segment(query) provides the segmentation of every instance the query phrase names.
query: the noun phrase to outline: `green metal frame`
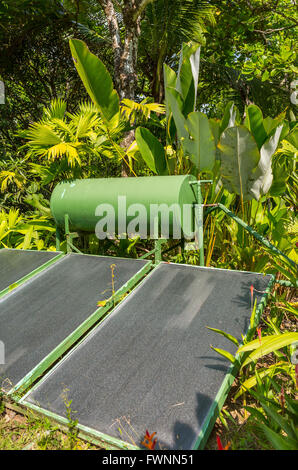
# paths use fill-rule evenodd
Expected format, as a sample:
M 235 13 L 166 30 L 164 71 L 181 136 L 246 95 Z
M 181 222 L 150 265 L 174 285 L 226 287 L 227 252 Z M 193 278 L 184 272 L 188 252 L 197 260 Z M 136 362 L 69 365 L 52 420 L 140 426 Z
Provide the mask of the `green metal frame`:
M 21 278 L 11 285 L 1 291 L 0 292 L 0 299 L 7 294 L 11 292 L 41 272 L 45 270 L 45 269 L 53 264 L 64 256 L 64 253 L 57 253 L 57 256 L 54 257 L 29 273 Z M 28 251 L 36 252 L 36 250 L 25 250 Z M 19 251 L 25 251 L 23 250 L 16 250 L 12 249 L 10 250 Z
M 60 426 L 59 427 L 61 431 L 67 433 L 69 429 L 68 426 L 69 423 L 59 416 L 46 410 L 42 411 L 37 407 L 33 405 L 29 404 L 24 404 L 20 401 L 17 403 L 13 402 L 8 399 L 4 397 L 3 400 L 4 406 L 11 410 L 20 414 L 26 415 L 28 413 L 28 409 L 36 413 L 41 416 L 45 416 L 53 422 L 58 422 Z M 91 434 L 86 430 L 84 426 L 80 426 L 80 429 L 77 425 L 78 432 L 77 437 L 90 443 L 95 445 L 102 446 L 106 441 L 100 439 L 104 437 L 109 438 L 109 436 L 103 436 L 97 436 L 97 433 Z M 105 444 L 105 448 L 108 450 L 119 450 L 119 444 L 116 445 L 111 442 L 109 444 Z M 123 446 L 123 450 L 129 450 L 132 448 L 129 446 Z M 23 450 L 27 450 L 26 446 Z
M 131 289 L 144 277 L 147 272 L 151 269 L 152 263 L 151 261 L 147 261 L 147 263 L 132 277 L 122 286 L 118 289 L 112 297 L 108 299 L 105 305 L 97 309 L 66 338 L 54 349 L 7 393 L 7 395 L 12 397 L 15 401 L 19 401 L 20 395 L 26 391 L 33 383 L 63 355 L 91 328 L 110 310 L 114 307 L 116 302 L 117 302 Z M 114 260 L 118 258 L 110 258 Z
M 168 241 L 165 239 L 157 239 L 156 241 L 155 239 L 155 244 L 154 249 L 150 251 L 144 255 L 138 258 L 139 259 L 145 259 L 154 254 L 154 266 L 156 266 L 160 263 L 162 262 L 162 245 Z
M 78 437 L 92 443 L 103 447 L 107 450 L 141 450 L 140 448 L 134 445 L 95 430 L 83 425 L 77 424 L 76 428 L 79 432 Z M 25 397 L 17 403 L 24 406 L 58 423 L 65 427 L 69 424 L 68 420 L 57 414 L 52 412 L 33 404 L 26 402 Z
M 200 260 L 200 266 L 204 266 L 205 261 L 204 260 L 204 217 L 203 213 L 204 207 L 201 186 L 201 184 L 210 183 L 212 183 L 212 180 L 200 180 L 191 182 L 190 181 L 190 185 L 196 185 L 197 189 L 196 194 L 198 209 L 197 217 L 196 222 L 198 233 L 198 241 L 197 239 L 198 244 Z
M 192 450 L 202 449 L 204 448 L 220 411 L 223 406 L 229 391 L 233 383 L 239 368 L 237 365 L 232 364 L 229 368 L 225 376 L 221 386 L 217 394 L 210 410 L 203 424 L 195 444 Z M 77 427 L 82 438 L 99 445 L 104 446 L 104 449 L 141 450 L 139 447 L 86 426 L 78 424 Z M 60 366 L 62 362 L 59 362 L 35 385 L 18 401 L 18 403 L 65 426 L 68 422 L 66 418 L 39 406 L 29 402 L 25 399 Z M 249 328 L 246 334 L 248 341 L 254 332 L 266 305 L 268 297 L 274 284 L 275 278 L 271 274 L 271 279 L 266 290 L 257 306 L 255 317 L 255 322 L 252 328 Z M 100 321 L 84 338 L 80 340 L 74 348 L 66 354 L 62 361 L 66 360 L 74 351 L 78 347 L 85 341 L 87 337 L 93 333 L 93 332 L 103 320 Z M 140 283 L 140 285 L 154 273 L 155 269 Z M 202 267 L 205 269 L 212 270 L 219 270 L 219 268 Z M 247 273 L 247 271 L 234 271 L 232 272 Z M 236 355 L 236 360 L 240 358 Z
M 65 235 L 66 239 L 67 253 L 74 251 L 79 254 L 83 254 L 72 242 L 73 239 L 78 237 L 80 235 L 76 232 L 70 232 L 69 225 L 69 215 L 65 213 L 64 221 L 65 219 Z M 140 259 L 145 259 L 154 254 L 154 265 L 158 265 L 162 260 L 162 244 L 167 242 L 167 240 L 159 238 L 155 240 L 155 244 L 154 249 L 139 258 Z M 58 227 L 56 230 L 56 249 L 59 250 L 61 242 L 61 233 Z M 157 226 L 157 221 L 155 221 L 155 226 Z

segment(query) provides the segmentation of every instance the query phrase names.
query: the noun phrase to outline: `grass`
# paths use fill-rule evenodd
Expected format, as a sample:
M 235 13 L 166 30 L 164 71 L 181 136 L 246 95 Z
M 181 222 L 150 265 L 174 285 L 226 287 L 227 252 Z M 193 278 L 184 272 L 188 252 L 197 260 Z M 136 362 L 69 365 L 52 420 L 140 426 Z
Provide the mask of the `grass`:
M 71 430 L 64 431 L 55 424 L 45 417 L 39 416 L 30 411 L 26 410 L 25 414 L 21 414 L 2 404 L 0 410 L 0 449 L 3 450 L 96 450 L 97 447 L 82 440 Z

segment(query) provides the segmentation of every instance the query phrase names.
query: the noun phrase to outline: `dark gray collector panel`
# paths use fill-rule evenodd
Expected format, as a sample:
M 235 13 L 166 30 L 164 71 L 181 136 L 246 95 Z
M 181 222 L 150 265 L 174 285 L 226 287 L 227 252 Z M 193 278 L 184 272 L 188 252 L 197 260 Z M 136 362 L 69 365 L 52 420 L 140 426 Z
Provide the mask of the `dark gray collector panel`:
M 81 424 L 115 437 L 120 437 L 118 428 L 122 426 L 139 446 L 147 428 L 150 433 L 157 432 L 158 445 L 167 449 L 191 449 L 194 445 L 201 428 L 225 376 L 230 363 L 210 349 L 210 344 L 235 352 L 232 344 L 223 337 L 205 328 L 209 326 L 221 329 L 239 338 L 247 330 L 251 313 L 250 285 L 254 286 L 259 301 L 272 276 L 163 263 L 156 268 L 132 294 L 118 306 L 110 316 L 78 347 L 30 394 L 27 400 L 65 417 L 65 406 L 61 397 L 62 390 L 67 387 L 76 419 Z M 123 430 L 122 439 L 131 442 Z

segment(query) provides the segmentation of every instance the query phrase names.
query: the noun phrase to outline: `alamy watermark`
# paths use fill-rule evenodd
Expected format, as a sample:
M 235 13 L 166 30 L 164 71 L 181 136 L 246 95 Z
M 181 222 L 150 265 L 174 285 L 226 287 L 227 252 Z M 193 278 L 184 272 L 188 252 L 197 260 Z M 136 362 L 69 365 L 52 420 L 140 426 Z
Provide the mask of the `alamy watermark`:
M 4 365 L 5 363 L 5 346 L 3 342 L 3 341 L 0 340 L 0 365 Z
M 176 239 L 196 239 L 197 232 L 196 228 L 195 219 L 197 221 L 198 205 L 190 204 L 182 204 L 174 203 L 170 205 L 163 203 L 157 204 L 153 203 L 148 206 L 138 203 L 127 205 L 127 201 L 126 196 L 118 196 L 117 207 L 107 203 L 100 204 L 96 207 L 95 216 L 99 218 L 95 228 L 95 233 L 98 239 L 134 238 L 138 237 L 141 239 L 155 239 L 162 238 L 167 239 L 171 238 Z
M 5 89 L 4 82 L 0 80 L 0 104 L 5 104 Z
M 292 343 L 290 348 L 291 354 L 291 363 L 295 365 L 297 365 L 298 363 L 298 341 L 297 341 L 293 343 Z
M 292 104 L 297 105 L 298 103 L 298 80 L 293 80 L 290 85 L 291 89 L 293 89 L 295 90 L 291 93 L 290 100 Z

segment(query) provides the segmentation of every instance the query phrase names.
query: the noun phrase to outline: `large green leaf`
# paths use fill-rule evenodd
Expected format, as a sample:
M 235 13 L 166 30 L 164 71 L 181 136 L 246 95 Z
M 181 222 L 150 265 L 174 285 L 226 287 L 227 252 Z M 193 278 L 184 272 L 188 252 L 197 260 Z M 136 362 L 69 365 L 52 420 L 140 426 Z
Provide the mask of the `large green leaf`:
M 215 144 L 217 146 L 220 136 L 220 120 L 215 118 L 209 118 L 209 125 L 214 138 Z
M 185 119 L 182 113 L 183 101 L 181 96 L 179 92 L 175 89 L 171 87 L 167 87 L 169 105 L 173 116 L 177 131 L 178 138 L 180 139 L 184 138 L 188 138 L 188 133 L 185 127 Z
M 175 72 L 166 64 L 165 63 L 163 67 L 164 75 L 164 82 L 165 96 L 166 116 L 168 119 L 170 112 L 170 108 L 169 103 L 168 96 L 169 90 L 168 92 L 167 87 L 170 87 L 175 88 L 176 86 L 177 77 Z
M 219 334 L 223 336 L 238 346 L 239 346 L 239 343 L 237 339 L 233 336 L 227 333 L 222 330 L 210 327 L 207 326 L 206 328 Z
M 273 181 L 272 164 L 272 157 L 276 150 L 279 142 L 280 137 L 283 127 L 282 123 L 276 129 L 274 134 L 269 138 L 265 142 L 262 146 L 260 152 L 260 158 L 256 170 L 252 176 L 250 180 L 250 192 L 258 201 L 261 196 L 267 194 L 268 190 L 269 191 Z
M 258 106 L 254 105 L 249 105 L 246 109 L 246 117 L 244 123 L 246 127 L 250 130 L 250 131 L 256 140 L 259 150 L 267 138 L 267 134 L 264 127 L 263 120 L 263 116 L 262 112 Z
M 213 168 L 215 161 L 215 147 L 214 138 L 209 126 L 208 119 L 206 115 L 200 112 L 193 112 L 188 115 L 185 126 L 192 138 L 185 137 L 182 144 L 185 153 L 189 155 L 191 160 L 199 171 L 205 170 Z
M 138 127 L 136 131 L 135 136 L 139 149 L 141 153 L 142 157 L 150 169 L 156 174 L 163 175 L 167 173 L 167 168 L 164 148 L 157 138 L 147 129 L 142 127 Z
M 75 66 L 91 99 L 98 108 L 101 115 L 106 124 L 115 116 L 119 113 L 119 97 L 116 91 L 113 87 L 113 83 L 110 75 L 103 63 L 95 55 L 91 53 L 86 45 L 82 40 L 72 39 L 70 42 L 70 47 Z
M 235 105 L 233 101 L 229 101 L 231 102 L 228 102 L 225 108 L 224 114 L 220 123 L 219 131 L 221 135 L 227 128 L 236 126 L 239 123 L 240 119 L 239 111 L 237 107 Z
M 229 352 L 225 350 L 218 348 L 212 347 L 214 346 L 210 345 L 211 349 L 212 349 L 219 354 L 230 361 L 232 364 L 236 363 L 236 358 Z
M 198 65 L 194 55 L 197 51 L 197 47 L 195 44 L 191 44 L 191 45 L 183 43 L 182 48 L 180 52 L 180 59 L 178 72 L 177 77 L 176 89 L 181 95 L 183 99 L 183 113 L 186 117 L 188 113 L 194 111 L 195 99 L 195 84 L 194 82 L 193 69 L 196 76 L 197 72 Z M 193 68 L 190 60 L 191 56 L 194 67 Z
M 277 433 L 270 428 L 264 424 L 259 424 L 260 428 L 263 429 L 263 430 L 266 435 L 268 439 L 272 444 L 275 449 L 280 450 L 297 450 L 297 441 L 292 439 L 287 436 L 281 436 L 283 435 Z
M 250 177 L 259 162 L 260 156 L 255 140 L 246 127 L 242 126 L 236 126 L 225 129 L 221 137 L 218 146 L 220 151 L 221 169 L 221 176 L 223 184 L 230 192 L 242 195 L 243 199 L 250 199 L 251 197 L 249 182 Z
M 291 333 L 286 333 L 278 335 L 272 335 L 270 340 L 268 336 L 266 338 L 266 342 L 261 342 L 261 345 L 257 348 L 251 353 L 249 355 L 243 363 L 242 368 L 253 361 L 257 360 L 261 357 L 298 341 L 298 333 L 289 332 Z M 237 352 L 242 352 L 244 348 L 240 347 Z
M 260 346 L 260 340 L 259 338 L 242 345 L 238 350 L 238 352 L 241 353 L 258 349 Z M 265 336 L 261 338 L 261 343 L 263 347 L 266 343 L 271 341 L 272 340 L 272 336 Z

